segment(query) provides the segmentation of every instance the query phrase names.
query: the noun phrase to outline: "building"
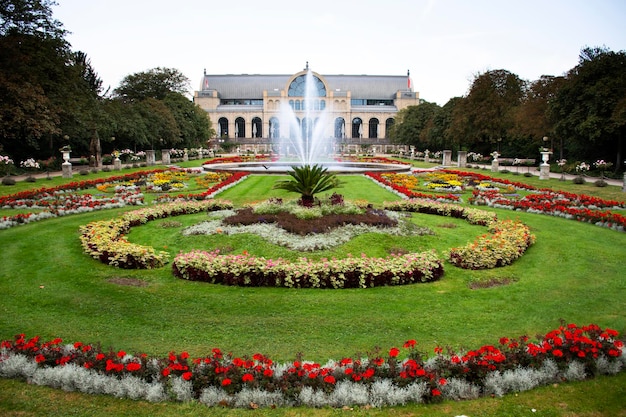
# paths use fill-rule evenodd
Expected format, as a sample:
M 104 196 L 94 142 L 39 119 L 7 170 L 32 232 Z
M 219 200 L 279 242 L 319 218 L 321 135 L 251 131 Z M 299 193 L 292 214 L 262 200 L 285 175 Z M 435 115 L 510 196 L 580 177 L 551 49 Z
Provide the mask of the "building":
M 248 74 L 234 75 L 211 75 L 204 73 L 200 90 L 194 93 L 194 102 L 208 113 L 216 133 L 216 141 L 221 142 L 229 140 L 245 149 L 254 144 L 264 144 L 270 147 L 282 137 L 292 134 L 281 116 L 282 107 L 288 104 L 297 119 L 303 137 L 314 129 L 322 130 L 322 136 L 333 138 L 336 145 L 357 144 L 388 144 L 388 133 L 398 111 L 406 107 L 419 104 L 419 93 L 413 91 L 409 74 L 400 76 L 386 75 L 322 75 L 309 70 L 308 63 L 304 70 L 290 75 L 252 75 Z M 319 126 L 320 119 L 307 120 L 310 114 L 319 114 L 323 111 L 323 126 Z M 311 77 L 309 91 L 305 93 L 307 74 Z

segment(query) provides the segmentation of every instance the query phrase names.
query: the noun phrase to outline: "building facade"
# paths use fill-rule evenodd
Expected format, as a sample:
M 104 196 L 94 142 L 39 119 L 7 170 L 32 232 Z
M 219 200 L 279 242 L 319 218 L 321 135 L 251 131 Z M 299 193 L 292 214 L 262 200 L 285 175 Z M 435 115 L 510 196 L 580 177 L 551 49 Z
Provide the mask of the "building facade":
M 314 129 L 325 137 L 332 138 L 336 144 L 388 144 L 388 133 L 395 120 L 397 112 L 406 107 L 419 104 L 419 94 L 413 90 L 409 74 L 400 76 L 384 75 L 322 75 L 309 70 L 308 65 L 303 71 L 290 75 L 211 75 L 204 73 L 200 89 L 194 93 L 194 102 L 208 113 L 216 133 L 215 142 L 231 141 L 239 145 L 262 144 L 269 146 L 281 138 L 293 134 L 292 129 L 300 129 L 303 137 Z M 298 127 L 288 126 L 283 116 L 286 104 L 297 121 Z M 312 115 L 324 114 L 322 119 L 314 115 L 313 120 L 306 120 Z

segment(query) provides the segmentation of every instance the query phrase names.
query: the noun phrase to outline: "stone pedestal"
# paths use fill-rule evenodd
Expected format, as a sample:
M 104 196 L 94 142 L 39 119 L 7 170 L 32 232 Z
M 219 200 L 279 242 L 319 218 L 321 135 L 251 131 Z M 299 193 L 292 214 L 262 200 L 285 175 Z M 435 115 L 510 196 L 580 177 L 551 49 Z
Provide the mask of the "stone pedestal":
M 547 151 L 542 151 L 541 154 L 543 163 L 541 164 L 540 165 L 540 174 L 539 179 L 542 180 L 546 180 L 550 179 L 550 167 L 549 163 L 548 163 L 551 152 Z
M 623 184 L 622 191 L 625 192 L 626 192 L 626 173 L 625 171 L 623 178 Z
M 494 159 L 491 164 L 491 172 L 498 172 L 499 170 L 499 161 L 496 159 Z
M 459 151 L 457 156 L 458 166 L 459 168 L 463 168 L 467 166 L 467 151 Z
M 185 147 L 183 157 L 183 161 L 186 162 L 189 160 L 189 157 L 187 149 Z
M 69 161 L 65 161 L 67 162 L 62 163 L 62 177 L 65 178 L 72 178 L 73 176 L 72 169 L 72 165 Z
M 443 153 L 443 166 L 451 166 L 451 161 L 452 151 L 450 150 L 444 150 Z
M 122 168 L 122 164 L 120 159 L 119 158 L 115 158 L 113 162 L 114 170 L 116 170 L 120 171 Z
M 146 162 L 148 166 L 154 166 L 156 162 L 155 157 L 155 150 L 146 150 Z
M 429 163 L 430 161 L 429 154 L 430 154 L 429 150 L 425 150 L 424 155 L 424 161 L 425 163 Z
M 163 149 L 162 152 L 162 164 L 167 165 L 171 164 L 170 149 Z

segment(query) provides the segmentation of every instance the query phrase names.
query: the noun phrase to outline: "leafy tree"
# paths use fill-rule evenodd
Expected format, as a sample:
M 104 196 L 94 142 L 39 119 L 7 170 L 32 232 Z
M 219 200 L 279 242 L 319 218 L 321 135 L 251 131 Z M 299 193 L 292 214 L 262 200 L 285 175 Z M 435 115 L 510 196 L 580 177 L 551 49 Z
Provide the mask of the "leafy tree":
M 6 36 L 12 34 L 34 35 L 40 37 L 48 38 L 63 39 L 67 32 L 63 28 L 62 24 L 59 21 L 52 18 L 52 6 L 59 4 L 51 0 L 0 0 L 0 36 Z
M 446 104 L 438 110 L 433 119 L 433 127 L 431 131 L 431 135 L 435 146 L 431 145 L 433 149 L 447 149 L 454 148 L 461 150 L 463 147 L 465 137 L 463 119 L 460 113 L 460 108 L 465 98 L 459 97 L 453 97 Z
M 556 98 L 560 89 L 565 82 L 565 78 L 560 76 L 559 77 L 544 75 L 537 80 L 530 83 L 528 90 L 520 105 L 515 111 L 515 130 L 509 134 L 515 141 L 512 151 L 517 155 L 528 157 L 536 157 L 538 147 L 544 146 L 542 139 L 546 136 L 550 137 L 552 142 L 556 135 L 554 129 L 555 120 L 550 105 Z M 564 157 L 560 154 L 559 158 Z
M 424 149 L 430 147 L 432 137 L 430 133 L 433 126 L 433 120 L 440 108 L 437 104 L 424 101 L 416 106 L 410 106 L 404 109 L 400 110 L 396 116 L 396 122 L 393 127 L 390 136 L 395 142 L 414 146 L 419 149 Z
M 551 110 L 556 120 L 555 131 L 560 138 L 565 138 L 564 146 L 573 159 L 586 160 L 598 158 L 615 161 L 615 170 L 623 166 L 623 144 L 626 131 L 626 125 L 624 117 L 624 100 L 626 96 L 626 51 L 613 52 L 605 48 L 587 48 L 580 51 L 579 64 L 568 72 L 564 83 L 553 103 Z
M 177 123 L 180 133 L 181 142 L 184 147 L 193 147 L 206 146 L 208 140 L 214 133 L 211 127 L 211 123 L 206 112 L 181 94 L 177 93 L 168 93 L 163 101 L 169 109 Z
M 283 180 L 276 182 L 273 188 L 280 189 L 301 194 L 301 204 L 308 207 L 312 206 L 314 202 L 314 195 L 340 186 L 341 182 L 335 174 L 327 171 L 329 169 L 316 164 L 312 165 L 295 166 L 287 173 L 293 178 L 290 180 Z
M 501 138 L 514 131 L 514 110 L 520 105 L 526 90 L 526 82 L 522 80 L 516 75 L 506 70 L 500 69 L 485 72 L 476 76 L 461 109 L 464 113 L 457 115 L 466 119 L 466 133 L 468 137 L 469 144 L 476 148 L 486 151 Z
M 183 94 L 187 92 L 189 85 L 189 79 L 176 69 L 158 67 L 150 70 L 129 75 L 122 80 L 120 86 L 114 90 L 115 95 L 126 100 L 135 101 L 140 101 L 149 98 L 153 98 L 159 100 L 164 100 L 167 95 L 173 92 Z

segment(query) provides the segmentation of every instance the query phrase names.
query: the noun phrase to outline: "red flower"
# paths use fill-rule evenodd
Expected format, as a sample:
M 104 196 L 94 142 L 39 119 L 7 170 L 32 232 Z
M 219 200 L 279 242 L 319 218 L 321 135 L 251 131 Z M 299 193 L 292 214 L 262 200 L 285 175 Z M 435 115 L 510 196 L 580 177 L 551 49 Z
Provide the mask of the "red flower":
M 437 389 L 433 389 L 431 393 L 432 393 L 432 396 L 439 396 L 441 395 L 441 391 Z
M 329 375 L 324 378 L 324 382 L 331 384 L 335 384 L 336 380 L 335 379 L 332 375 Z
M 96 356 L 96 360 L 103 360 L 105 358 L 105 354 L 101 353 L 98 353 Z
M 267 377 L 272 377 L 273 375 L 273 370 L 268 368 L 263 371 L 263 375 Z
M 182 374 L 182 378 L 187 381 L 189 381 L 192 377 L 192 372 L 188 372 L 190 371 L 186 372 Z
M 407 341 L 406 341 L 403 346 L 405 348 L 411 348 L 415 347 L 416 343 L 416 340 L 412 339 Z
M 223 386 L 227 386 L 231 384 L 232 382 L 232 380 L 228 378 L 224 378 L 226 379 L 222 380 L 221 385 Z
M 38 354 L 35 358 L 36 362 L 39 363 L 44 362 L 46 359 L 44 355 L 40 354 Z
M 563 352 L 559 349 L 556 349 L 552 351 L 552 354 L 556 357 L 561 357 L 563 356 Z
M 126 366 L 126 370 L 131 372 L 140 370 L 141 368 L 141 364 L 136 362 L 129 362 Z
M 242 376 L 242 381 L 245 382 L 249 382 L 254 380 L 254 376 L 251 374 L 249 373 L 247 373 Z
M 395 348 L 391 348 L 389 352 L 389 356 L 393 358 L 397 357 L 399 354 L 399 349 L 394 347 Z
M 126 356 L 126 352 L 122 350 L 121 350 L 119 352 L 118 350 L 117 356 L 120 358 L 124 358 L 122 357 Z

